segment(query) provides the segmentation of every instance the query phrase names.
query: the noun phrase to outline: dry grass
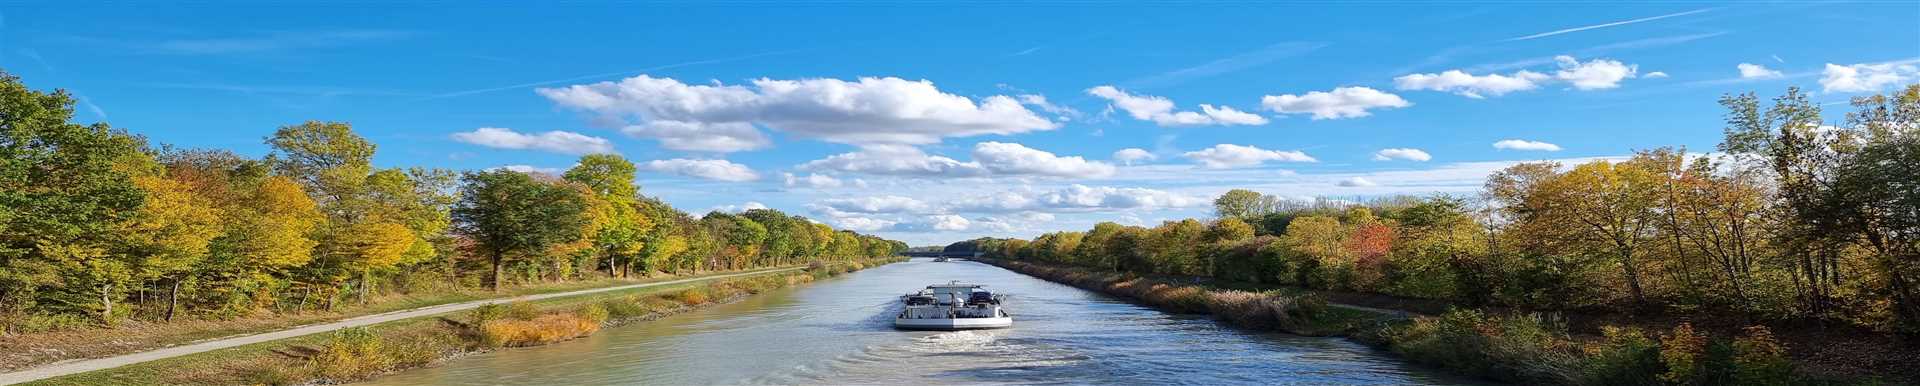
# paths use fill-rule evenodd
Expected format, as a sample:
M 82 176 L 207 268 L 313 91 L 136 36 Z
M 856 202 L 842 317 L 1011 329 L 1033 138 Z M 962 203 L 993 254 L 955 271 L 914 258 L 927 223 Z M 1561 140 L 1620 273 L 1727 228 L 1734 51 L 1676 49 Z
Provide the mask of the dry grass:
M 541 345 L 573 339 L 593 333 L 600 329 L 600 323 L 572 313 L 557 313 L 544 315 L 528 320 L 494 320 L 479 326 L 480 336 L 484 345 L 491 347 L 519 347 Z

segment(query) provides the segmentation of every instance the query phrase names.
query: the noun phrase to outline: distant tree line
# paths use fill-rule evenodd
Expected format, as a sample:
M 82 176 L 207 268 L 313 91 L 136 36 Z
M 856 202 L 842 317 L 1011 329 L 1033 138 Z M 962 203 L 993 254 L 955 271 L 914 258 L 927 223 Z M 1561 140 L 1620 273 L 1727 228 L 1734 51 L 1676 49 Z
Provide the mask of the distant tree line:
M 111 322 L 128 319 L 170 320 L 182 315 L 236 317 L 258 313 L 332 309 L 342 302 L 365 302 L 371 291 L 434 291 L 613 276 L 721 270 L 894 255 L 905 244 L 846 231 L 768 208 L 695 217 L 639 192 L 632 163 L 616 155 L 588 155 L 560 177 L 503 170 L 464 172 L 425 168 L 379 168 L 372 165 L 376 147 L 345 123 L 316 121 L 282 127 L 265 140 L 273 152 L 262 159 L 247 158 L 228 151 L 150 146 L 144 138 L 103 123 L 72 123 L 73 98 L 63 91 L 43 92 L 30 89 L 13 76 L 0 74 L 0 324 L 13 332 L 58 321 Z
M 1355 205 L 1329 201 L 1301 204 L 1246 190 L 1232 190 L 1214 201 L 1217 218 L 1170 221 L 1151 228 L 1104 222 L 1085 232 L 1052 232 L 1033 239 L 974 239 L 947 246 L 952 251 L 985 251 L 996 257 L 1066 263 L 1139 273 L 1186 275 L 1447 300 L 1466 305 L 1494 305 L 1549 310 L 1691 311 L 1764 319 L 1794 318 L 1834 321 L 1907 334 L 1920 332 L 1920 173 L 1920 84 L 1890 94 L 1855 98 L 1852 109 L 1837 125 L 1823 121 L 1821 109 L 1795 88 L 1765 104 L 1753 94 L 1725 96 L 1725 139 L 1716 154 L 1702 155 L 1669 148 L 1641 151 L 1625 161 L 1594 161 L 1577 165 L 1540 162 L 1518 164 L 1490 175 L 1479 197 L 1393 197 Z

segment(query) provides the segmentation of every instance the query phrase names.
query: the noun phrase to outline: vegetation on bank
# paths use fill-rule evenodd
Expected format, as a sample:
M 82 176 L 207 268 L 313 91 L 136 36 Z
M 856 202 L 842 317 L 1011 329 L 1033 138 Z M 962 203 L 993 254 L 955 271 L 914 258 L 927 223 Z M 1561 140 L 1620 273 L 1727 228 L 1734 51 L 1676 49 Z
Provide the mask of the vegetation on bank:
M 335 331 L 330 333 L 162 360 L 31 383 L 41 385 L 160 384 L 282 385 L 347 383 L 407 369 L 430 366 L 465 355 L 506 348 L 544 345 L 587 336 L 607 327 L 652 319 L 709 305 L 723 303 L 765 291 L 802 284 L 874 266 L 901 261 L 896 258 L 812 264 L 805 272 L 735 278 L 700 284 L 621 291 L 539 301 L 493 304 L 469 311 Z
M 1794 89 L 1766 104 L 1753 94 L 1726 96 L 1725 140 L 1713 155 L 1668 148 L 1642 151 L 1625 160 L 1598 160 L 1570 166 L 1549 162 L 1522 163 L 1492 174 L 1478 197 L 1395 197 L 1360 203 L 1325 200 L 1303 203 L 1245 190 L 1229 191 L 1214 201 L 1217 218 L 1168 221 L 1152 228 L 1101 222 L 1088 232 L 1053 232 L 1030 240 L 982 238 L 948 245 L 947 252 L 981 252 L 1002 259 L 1064 263 L 1110 272 L 1174 275 L 1430 300 L 1451 304 L 1464 310 L 1383 331 L 1382 340 L 1409 357 L 1480 375 L 1510 374 L 1528 382 L 1565 383 L 1592 379 L 1593 363 L 1612 361 L 1620 375 L 1608 384 L 1722 384 L 1760 381 L 1739 374 L 1794 373 L 1796 377 L 1770 377 L 1771 382 L 1801 382 L 1807 377 L 1910 378 L 1920 370 L 1920 281 L 1920 166 L 1920 84 L 1892 94 L 1857 98 L 1839 123 L 1822 119 L 1821 107 Z M 1459 347 L 1484 351 L 1458 356 Z
M 427 168 L 380 168 L 372 163 L 377 147 L 345 123 L 314 121 L 282 127 L 264 139 L 272 152 L 258 159 L 219 149 L 187 149 L 151 144 L 139 135 L 101 123 L 72 122 L 74 99 L 64 91 L 40 92 L 0 72 L 0 342 L 24 335 L 125 326 L 243 320 L 262 315 L 332 314 L 347 308 L 380 308 L 372 302 L 389 297 L 418 297 L 484 288 L 711 271 L 890 256 L 906 247 L 902 243 L 842 230 L 770 209 L 692 216 L 639 192 L 633 163 L 616 155 L 590 154 L 559 176 L 498 170 L 464 172 Z M 0 367 L 21 368 L 71 357 L 56 349 L 30 355 L 0 357 Z M 145 342 L 125 346 L 125 352 L 176 342 Z

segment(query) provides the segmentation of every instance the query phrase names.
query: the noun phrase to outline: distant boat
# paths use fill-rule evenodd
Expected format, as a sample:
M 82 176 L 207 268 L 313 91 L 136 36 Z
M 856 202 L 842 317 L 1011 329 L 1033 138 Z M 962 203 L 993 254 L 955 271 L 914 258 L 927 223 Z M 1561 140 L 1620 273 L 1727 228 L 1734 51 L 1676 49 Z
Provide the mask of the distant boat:
M 937 257 L 932 261 L 937 262 L 947 262 L 951 260 L 947 257 L 941 256 L 943 257 Z
M 963 284 L 956 281 L 945 284 L 934 284 L 918 292 L 902 296 L 905 308 L 896 317 L 895 328 L 911 330 L 960 330 L 1006 328 L 1012 326 L 1013 318 L 1001 308 L 1001 298 L 975 284 Z

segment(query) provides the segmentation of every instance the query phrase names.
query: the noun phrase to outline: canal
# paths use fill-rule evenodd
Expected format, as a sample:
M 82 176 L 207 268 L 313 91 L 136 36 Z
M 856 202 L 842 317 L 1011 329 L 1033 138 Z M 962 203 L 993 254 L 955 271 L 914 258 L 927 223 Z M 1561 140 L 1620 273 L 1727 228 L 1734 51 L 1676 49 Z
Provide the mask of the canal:
M 453 360 L 441 366 L 408 371 L 379 378 L 368 384 L 389 385 L 841 384 L 1335 384 L 1342 385 L 1469 384 L 1474 382 L 1440 375 L 1347 340 L 1236 330 L 1202 316 L 1169 314 L 1113 298 L 974 262 L 935 262 L 917 259 L 852 273 L 803 286 L 768 292 L 737 302 L 606 330 L 587 338 L 547 346 L 504 350 Z M 910 332 L 893 330 L 890 325 L 899 295 L 948 280 L 979 283 L 1008 296 L 1005 305 L 1016 319 L 1014 329 L 956 332 Z

